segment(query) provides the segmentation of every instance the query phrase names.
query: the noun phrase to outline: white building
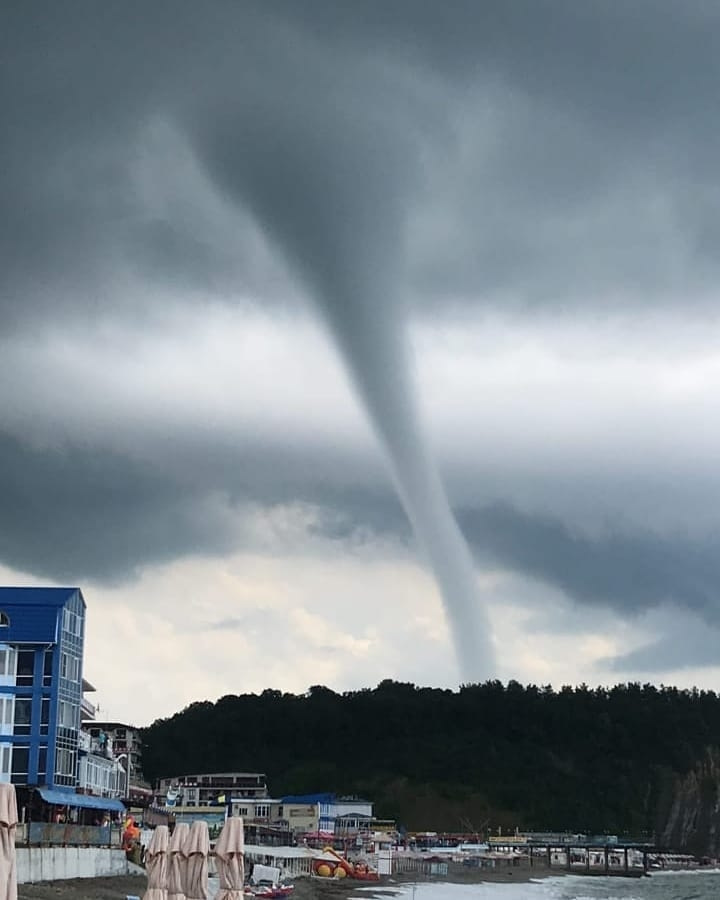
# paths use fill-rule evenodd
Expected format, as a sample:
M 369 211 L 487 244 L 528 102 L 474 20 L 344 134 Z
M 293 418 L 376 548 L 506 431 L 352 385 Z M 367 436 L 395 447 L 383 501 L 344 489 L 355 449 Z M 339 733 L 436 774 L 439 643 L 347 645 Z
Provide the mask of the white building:
M 331 793 L 318 793 L 302 795 L 290 795 L 283 797 L 278 812 L 278 817 L 288 822 L 291 831 L 297 834 L 314 832 L 319 836 L 323 834 L 328 836 L 336 834 L 336 824 L 338 820 L 341 826 L 349 821 L 373 820 L 373 802 L 353 797 L 339 797 Z
M 127 794 L 127 773 L 120 760 L 115 754 L 111 737 L 100 740 L 83 727 L 79 733 L 78 748 L 78 767 L 77 790 L 81 793 L 113 798 L 125 798 Z
M 234 798 L 263 799 L 268 797 L 265 773 L 230 772 L 226 773 L 206 773 L 183 775 L 158 779 L 155 791 L 157 806 L 202 806 L 219 804 L 224 805 Z

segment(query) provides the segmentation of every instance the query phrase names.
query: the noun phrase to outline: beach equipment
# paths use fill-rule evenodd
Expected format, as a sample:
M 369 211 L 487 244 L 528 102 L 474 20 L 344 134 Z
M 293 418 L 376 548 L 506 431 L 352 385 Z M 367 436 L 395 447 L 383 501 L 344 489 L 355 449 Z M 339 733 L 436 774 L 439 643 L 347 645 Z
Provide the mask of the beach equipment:
M 184 846 L 189 830 L 189 825 L 185 823 L 177 823 L 170 839 L 168 854 L 168 900 L 185 900 L 185 887 L 187 868 L 187 858 L 184 853 Z
M 168 861 L 169 831 L 166 825 L 156 826 L 145 856 L 145 862 L 148 880 L 147 888 L 143 896 L 143 900 L 167 900 L 168 890 Z
M 209 837 L 207 821 L 195 821 L 191 825 L 183 846 L 183 854 L 187 860 L 186 864 L 185 895 L 188 900 L 208 900 L 208 867 Z
M 294 885 L 281 883 L 281 868 L 256 863 L 253 867 L 250 883 L 246 889 L 245 894 L 260 900 L 277 900 L 288 897 L 294 890 Z
M 215 900 L 243 900 L 244 870 L 244 832 L 243 819 L 238 817 L 230 817 L 226 821 L 215 847 L 215 858 L 220 887 Z
M 14 785 L 3 783 L 0 786 L 0 900 L 17 900 L 17 877 L 15 843 L 15 834 L 18 821 L 16 793 Z

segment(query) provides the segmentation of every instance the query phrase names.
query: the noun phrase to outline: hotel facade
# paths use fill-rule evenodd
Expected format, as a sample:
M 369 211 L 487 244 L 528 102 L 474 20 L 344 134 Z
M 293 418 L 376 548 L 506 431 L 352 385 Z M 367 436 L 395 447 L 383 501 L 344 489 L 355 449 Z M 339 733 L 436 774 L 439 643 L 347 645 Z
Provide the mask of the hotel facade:
M 0 780 L 20 786 L 45 785 L 49 787 L 74 788 L 77 782 L 78 748 L 83 686 L 82 675 L 86 607 L 81 591 L 76 588 L 16 588 L 0 587 Z

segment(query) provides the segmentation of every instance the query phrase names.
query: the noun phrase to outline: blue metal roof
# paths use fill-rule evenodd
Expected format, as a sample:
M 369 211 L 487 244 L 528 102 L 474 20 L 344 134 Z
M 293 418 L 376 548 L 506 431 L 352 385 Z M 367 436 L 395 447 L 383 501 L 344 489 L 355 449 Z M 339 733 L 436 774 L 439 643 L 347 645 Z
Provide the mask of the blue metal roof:
M 282 797 L 282 803 L 287 804 L 298 804 L 309 805 L 317 803 L 332 803 L 336 798 L 336 794 L 329 792 L 319 793 L 299 795 L 289 795 Z
M 56 608 L 63 607 L 73 594 L 81 591 L 76 587 L 0 587 L 0 610 L 4 604 L 50 606 Z
M 77 794 L 71 791 L 41 787 L 36 789 L 46 802 L 56 805 L 70 806 L 120 812 L 125 812 L 125 806 L 119 799 L 98 797 L 90 795 Z
M 79 589 L 74 587 L 59 588 L 35 587 L 0 587 L 0 612 L 5 613 L 9 621 L 8 625 L 0 627 L 0 643 L 54 643 L 58 638 L 57 625 L 60 611 L 73 596 L 78 595 L 84 606 L 84 600 Z

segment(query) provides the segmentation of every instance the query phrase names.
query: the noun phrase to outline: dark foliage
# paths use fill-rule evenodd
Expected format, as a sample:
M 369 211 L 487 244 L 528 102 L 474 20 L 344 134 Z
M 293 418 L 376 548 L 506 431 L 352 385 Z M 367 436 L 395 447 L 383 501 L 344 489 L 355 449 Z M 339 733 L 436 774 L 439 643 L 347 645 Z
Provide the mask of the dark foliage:
M 378 816 L 391 817 L 411 829 L 432 828 L 459 831 L 501 826 L 650 836 L 656 829 L 674 777 L 689 772 L 708 747 L 720 745 L 720 698 L 713 692 L 629 684 L 606 688 L 539 687 L 493 681 L 449 691 L 384 680 L 376 689 L 338 694 L 323 686 L 314 686 L 302 697 L 268 689 L 260 695 L 225 696 L 215 703 L 195 703 L 173 717 L 156 721 L 144 731 L 146 773 L 150 778 L 191 772 L 250 771 L 266 772 L 273 795 L 326 790 L 372 797 Z

